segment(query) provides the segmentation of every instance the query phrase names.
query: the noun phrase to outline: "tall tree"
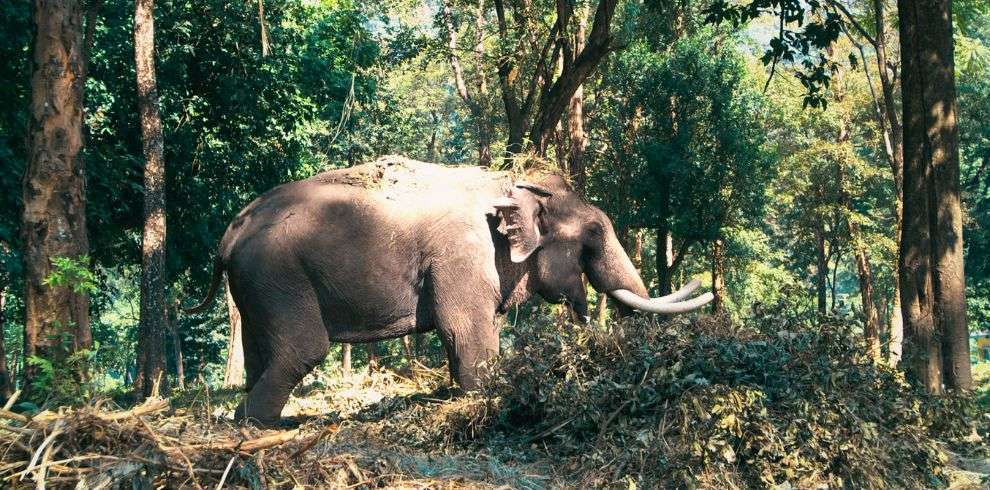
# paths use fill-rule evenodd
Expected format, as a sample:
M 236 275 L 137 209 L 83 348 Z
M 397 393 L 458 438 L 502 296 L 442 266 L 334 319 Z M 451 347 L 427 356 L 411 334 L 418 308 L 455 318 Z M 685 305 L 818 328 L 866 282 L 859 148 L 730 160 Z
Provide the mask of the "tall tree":
M 492 161 L 491 147 L 493 135 L 493 129 L 489 111 L 487 82 L 484 67 L 484 24 L 486 10 L 484 0 L 479 0 L 475 16 L 475 39 L 473 47 L 475 58 L 475 92 L 471 94 L 467 84 L 458 51 L 458 31 L 454 21 L 454 15 L 449 0 L 445 0 L 442 4 L 441 15 L 447 34 L 448 60 L 454 77 L 454 85 L 458 95 L 467 106 L 475 129 L 475 136 L 478 149 L 478 165 L 489 167 Z
M 138 362 L 138 372 L 135 381 L 135 393 L 141 397 L 150 397 L 160 381 L 164 382 L 165 360 L 165 334 L 169 327 L 167 318 L 165 248 L 166 241 L 164 145 L 155 70 L 154 25 L 154 0 L 136 0 L 134 22 L 134 45 L 138 102 L 145 165 L 144 170 L 144 224 L 142 246 L 142 269 L 140 323 L 137 358 Z
M 909 368 L 922 386 L 931 392 L 941 392 L 943 380 L 947 388 L 971 389 L 972 377 L 969 356 L 969 339 L 966 315 L 961 202 L 959 186 L 959 164 L 951 0 L 898 0 L 902 68 L 904 169 L 904 219 L 900 258 L 901 297 L 905 326 L 904 355 Z
M 52 259 L 59 257 L 82 259 L 89 253 L 86 225 L 85 164 L 80 155 L 83 144 L 84 39 L 81 2 L 74 0 L 35 0 L 33 14 L 35 32 L 32 51 L 31 94 L 28 135 L 28 159 L 23 180 L 23 206 L 22 222 L 25 293 L 25 355 L 56 361 L 76 350 L 90 347 L 89 299 L 86 292 L 68 285 L 51 286 L 45 282 L 53 271 Z M 29 366 L 25 373 L 28 388 L 38 372 L 37 368 Z

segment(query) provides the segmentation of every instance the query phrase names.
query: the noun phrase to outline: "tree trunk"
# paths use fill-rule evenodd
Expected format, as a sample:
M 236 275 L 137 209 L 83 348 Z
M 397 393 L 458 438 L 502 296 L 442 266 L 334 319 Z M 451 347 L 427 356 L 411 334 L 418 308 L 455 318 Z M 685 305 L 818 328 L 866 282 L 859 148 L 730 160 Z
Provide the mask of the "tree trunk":
M 903 224 L 903 174 L 904 164 L 902 127 L 896 111 L 895 86 L 896 73 L 894 77 L 888 72 L 892 69 L 887 59 L 886 24 L 884 10 L 884 0 L 873 0 L 876 42 L 874 46 L 883 102 L 883 109 L 879 114 L 881 128 L 884 132 L 886 152 L 891 169 L 895 186 L 895 239 L 899 251 L 901 246 L 901 231 Z M 903 318 L 901 310 L 899 260 L 893 266 L 893 299 L 888 324 L 888 362 L 895 367 L 900 361 L 902 353 L 903 331 Z
M 178 314 L 181 309 L 177 300 L 171 308 L 171 313 L 169 317 L 170 329 L 173 351 L 175 357 L 176 377 L 177 385 L 180 390 L 185 390 L 185 378 L 184 363 L 181 338 L 179 329 Z
M 164 382 L 165 358 L 164 335 L 168 327 L 167 323 L 165 250 L 166 238 L 165 193 L 165 169 L 162 128 L 160 119 L 154 60 L 154 0 L 136 0 L 134 23 L 134 41 L 137 87 L 144 157 L 146 161 L 144 171 L 144 225 L 142 245 L 142 263 L 143 267 L 141 290 L 140 335 L 138 341 L 138 358 L 140 363 L 134 389 L 140 398 L 152 396 L 160 380 Z
M 904 228 L 902 234 L 902 303 L 905 325 L 905 355 L 913 372 L 924 387 L 933 392 L 940 392 L 943 379 L 947 388 L 967 390 L 972 387 L 963 262 L 962 217 L 959 184 L 959 165 L 952 22 L 950 0 L 898 0 L 898 9 L 901 35 L 904 163 Z M 947 357 L 943 361 L 937 354 Z
M 570 148 L 568 167 L 568 172 L 575 188 L 582 194 L 585 190 L 585 184 L 586 176 L 584 158 L 584 154 L 587 144 L 587 136 L 584 129 L 583 98 L 583 85 L 579 85 L 570 99 L 568 110 L 568 124 Z M 583 7 L 576 15 L 578 24 L 574 36 L 574 54 L 584 50 L 584 42 L 587 18 Z
M 672 236 L 669 230 L 665 225 L 661 224 L 657 231 L 655 246 L 656 252 L 656 268 L 658 284 L 658 295 L 666 295 L 672 293 L 672 283 L 674 270 L 673 263 L 673 249 Z
M 816 283 L 817 311 L 819 315 L 824 315 L 827 311 L 827 281 L 828 267 L 824 232 L 820 225 L 815 229 L 816 251 Z
M 845 164 L 839 160 L 836 164 L 837 179 L 840 191 L 841 204 L 848 213 L 846 220 L 848 231 L 854 257 L 856 261 L 864 324 L 864 336 L 867 344 L 868 354 L 876 363 L 881 361 L 881 353 L 879 333 L 879 319 L 874 300 L 873 287 L 873 276 L 866 244 L 863 238 L 859 224 L 855 219 L 855 209 L 848 189 Z M 837 138 L 837 144 L 848 144 L 850 137 L 849 128 L 850 122 L 843 119 Z M 837 100 L 841 99 L 841 93 L 836 91 Z M 833 280 L 833 309 L 834 307 L 834 291 L 835 285 Z M 838 259 L 834 270 L 838 271 Z
M 353 374 L 352 367 L 352 345 L 346 343 L 342 345 L 342 373 L 344 377 L 349 377 Z
M 378 342 L 371 342 L 366 344 L 365 345 L 366 351 L 368 359 L 368 365 L 369 373 L 379 367 L 379 363 Z
M 245 378 L 244 353 L 242 334 L 242 323 L 241 316 L 228 287 L 226 288 L 226 298 L 230 330 L 228 338 L 227 357 L 223 385 L 225 387 L 236 387 L 243 386 Z
M 5 402 L 12 392 L 13 385 L 8 368 L 6 352 L 5 334 L 6 330 L 6 322 L 5 311 L 7 292 L 8 289 L 5 281 L 0 287 L 0 398 Z M 6 281 L 5 271 L 0 270 L 0 280 Z M 0 264 L 1 269 L 3 264 Z
M 712 292 L 714 296 L 712 303 L 712 313 L 716 314 L 725 310 L 725 264 L 726 258 L 724 241 L 720 238 L 713 241 L 712 246 L 712 263 L 711 267 L 712 287 Z
M 412 335 L 404 335 L 402 339 L 403 350 L 406 357 L 407 364 L 411 365 L 415 361 L 416 355 L 414 351 L 412 339 Z
M 35 0 L 33 18 L 36 29 L 33 41 L 30 114 L 27 145 L 29 153 L 23 181 L 23 212 L 22 217 L 25 315 L 24 342 L 25 357 L 37 356 L 57 363 L 76 350 L 90 348 L 89 295 L 66 286 L 50 287 L 43 282 L 52 272 L 52 259 L 57 257 L 84 258 L 89 252 L 85 211 L 85 165 L 80 155 L 83 144 L 84 41 L 81 2 L 73 0 Z M 38 369 L 25 363 L 25 386 L 29 389 Z M 61 340 L 68 333 L 68 343 Z
M 861 233 L 857 224 L 849 222 L 849 232 L 854 245 L 854 255 L 856 260 L 864 321 L 864 336 L 868 346 L 868 352 L 871 358 L 877 361 L 881 359 L 879 328 L 880 322 L 874 302 L 873 285 L 873 276 L 866 247 L 861 238 Z

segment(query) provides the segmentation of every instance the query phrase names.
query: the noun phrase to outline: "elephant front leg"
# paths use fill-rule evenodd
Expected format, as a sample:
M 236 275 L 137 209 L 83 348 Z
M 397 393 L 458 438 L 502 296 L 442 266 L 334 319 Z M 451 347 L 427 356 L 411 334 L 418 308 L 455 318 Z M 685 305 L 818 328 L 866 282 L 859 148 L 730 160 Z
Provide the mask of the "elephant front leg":
M 462 302 L 451 302 L 450 304 L 438 305 L 438 332 L 447 354 L 451 377 L 464 391 L 473 391 L 479 389 L 479 383 L 485 373 L 488 361 L 497 355 L 499 350 L 499 334 L 495 319 L 495 307 L 487 308 Z

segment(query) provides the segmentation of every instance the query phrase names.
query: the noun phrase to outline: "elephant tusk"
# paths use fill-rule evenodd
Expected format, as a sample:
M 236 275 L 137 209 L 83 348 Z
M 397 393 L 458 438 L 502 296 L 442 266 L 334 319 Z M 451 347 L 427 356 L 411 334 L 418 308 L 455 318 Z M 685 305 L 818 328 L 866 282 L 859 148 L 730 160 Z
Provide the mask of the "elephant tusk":
M 609 293 L 617 300 L 634 309 L 649 312 L 661 314 L 676 314 L 688 312 L 695 310 L 709 303 L 714 299 L 714 295 L 710 292 L 706 293 L 687 301 L 660 303 L 656 302 L 656 299 L 649 299 L 641 297 L 631 291 L 624 289 L 616 289 Z
M 685 299 L 696 289 L 701 285 L 701 281 L 696 278 L 685 285 L 679 290 L 667 295 L 649 299 L 655 304 L 664 304 L 677 302 Z

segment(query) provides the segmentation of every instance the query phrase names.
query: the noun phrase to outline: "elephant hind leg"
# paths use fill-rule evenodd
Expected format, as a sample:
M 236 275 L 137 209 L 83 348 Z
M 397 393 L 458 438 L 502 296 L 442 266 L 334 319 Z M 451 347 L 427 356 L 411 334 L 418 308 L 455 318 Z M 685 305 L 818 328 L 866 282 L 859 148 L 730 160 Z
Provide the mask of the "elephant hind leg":
M 278 422 L 282 410 L 295 386 L 317 365 L 325 358 L 329 350 L 329 340 L 320 318 L 304 319 L 296 317 L 293 323 L 281 323 L 277 326 L 269 327 L 277 330 L 268 331 L 271 343 L 263 371 L 257 374 L 257 379 L 250 388 L 247 395 L 235 413 L 235 419 L 252 421 L 261 425 L 272 425 Z M 272 331 L 293 332 L 292 336 L 273 336 Z

